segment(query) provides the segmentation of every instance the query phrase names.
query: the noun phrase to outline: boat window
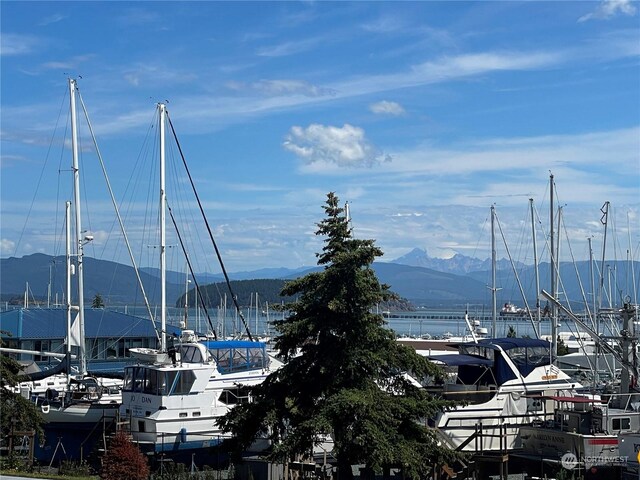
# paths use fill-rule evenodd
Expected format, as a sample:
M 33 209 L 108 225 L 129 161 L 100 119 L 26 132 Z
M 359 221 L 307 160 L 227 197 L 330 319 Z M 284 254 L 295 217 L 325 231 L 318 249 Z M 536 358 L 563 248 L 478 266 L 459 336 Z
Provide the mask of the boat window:
M 135 368 L 131 367 L 129 368 L 125 368 L 124 371 L 125 376 L 124 374 L 123 390 L 126 391 L 130 391 L 132 390 L 133 380 L 133 373 L 134 369 Z
M 232 372 L 262 368 L 267 367 L 267 359 L 266 352 L 263 346 L 255 347 L 246 347 L 215 348 L 210 349 L 209 352 L 213 359 L 215 359 L 218 369 L 223 374 Z
M 550 349 L 545 347 L 528 347 L 527 350 L 527 361 L 529 365 L 535 366 L 546 365 L 550 363 Z
M 478 356 L 492 360 L 494 359 L 494 350 L 489 348 L 484 347 L 480 345 L 464 345 L 459 348 L 460 353 Z
M 176 372 L 168 372 L 168 378 L 173 377 L 170 386 L 171 384 L 169 395 L 180 395 L 187 394 L 190 392 L 194 382 L 195 382 L 195 375 L 192 371 L 188 370 L 183 370 Z M 169 382 L 166 383 L 169 385 Z
M 158 393 L 158 372 L 155 370 L 148 369 L 146 373 L 145 379 L 145 383 L 144 392 L 155 395 Z
M 249 395 L 247 387 L 240 387 L 236 388 L 224 389 L 220 396 L 219 400 L 223 403 L 229 405 L 233 405 L 243 403 L 247 403 L 249 400 Z
M 180 357 L 182 362 L 189 363 L 203 363 L 204 359 L 203 360 L 202 354 L 200 350 L 197 346 L 183 346 L 181 350 L 181 355 Z
M 123 391 L 129 391 L 142 392 L 156 395 L 158 394 L 161 386 L 161 380 L 163 380 L 163 376 L 162 372 L 140 366 L 130 367 L 125 368 L 125 373 L 123 385 Z
M 630 429 L 630 418 L 628 417 L 625 417 L 621 418 L 614 418 L 612 421 L 612 430 L 617 431 Z

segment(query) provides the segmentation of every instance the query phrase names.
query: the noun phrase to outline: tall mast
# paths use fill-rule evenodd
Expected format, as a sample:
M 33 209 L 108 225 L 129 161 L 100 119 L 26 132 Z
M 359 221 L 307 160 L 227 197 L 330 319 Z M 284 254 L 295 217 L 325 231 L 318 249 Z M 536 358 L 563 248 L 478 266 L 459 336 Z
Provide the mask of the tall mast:
M 602 214 L 601 221 L 604 227 L 604 234 L 602 252 L 602 258 L 600 274 L 600 285 L 599 292 L 598 307 L 601 308 L 602 306 L 602 297 L 604 288 L 605 262 L 606 252 L 607 230 L 608 221 L 609 201 L 606 201 L 601 209 Z
M 555 271 L 557 267 L 556 261 L 556 257 L 554 253 L 554 178 L 553 174 L 550 174 L 550 241 L 549 245 L 550 251 L 550 289 L 553 297 L 557 299 L 557 295 L 555 281 Z M 551 320 L 552 352 L 554 359 L 557 355 L 557 339 L 558 335 L 557 328 L 557 306 L 552 301 L 551 314 Z
M 492 276 L 492 285 L 491 289 L 492 295 L 492 336 L 497 337 L 497 299 L 496 276 L 496 252 L 495 229 L 495 207 L 493 204 L 491 207 L 491 245 L 492 263 L 491 261 L 492 269 L 491 268 Z
M 84 241 L 81 223 L 80 186 L 79 177 L 77 130 L 76 107 L 76 89 L 77 87 L 75 79 L 69 79 L 71 123 L 72 157 L 73 161 L 72 168 L 74 179 L 75 226 L 77 243 L 77 281 L 78 293 L 79 349 L 79 375 L 84 376 L 87 371 L 84 324 L 84 293 L 83 270 L 83 253 Z
M 534 207 L 533 198 L 528 199 L 530 203 L 531 223 L 532 230 L 533 252 L 535 280 L 536 304 L 536 318 L 538 330 L 539 332 L 541 319 L 540 296 L 540 283 L 538 266 L 537 247 L 536 234 L 534 214 Z
M 66 298 L 67 334 L 67 339 L 66 352 L 70 357 L 71 351 L 71 336 L 72 321 L 71 288 L 71 277 L 72 273 L 71 256 L 71 202 L 67 201 L 65 205 L 66 241 Z M 69 375 L 67 375 L 67 379 L 69 380 Z
M 158 104 L 159 116 L 160 166 L 160 203 L 159 207 L 160 219 L 160 258 L 161 280 L 161 351 L 166 353 L 166 254 L 166 234 L 165 230 L 166 224 L 166 216 L 165 207 L 166 203 L 165 180 L 165 126 L 166 108 L 165 104 Z

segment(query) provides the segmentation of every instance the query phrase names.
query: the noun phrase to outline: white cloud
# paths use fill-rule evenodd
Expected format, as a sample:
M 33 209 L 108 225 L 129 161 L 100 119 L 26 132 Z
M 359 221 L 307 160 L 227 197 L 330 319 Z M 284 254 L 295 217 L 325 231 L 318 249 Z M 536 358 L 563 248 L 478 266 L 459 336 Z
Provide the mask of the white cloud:
M 391 157 L 380 151 L 366 139 L 364 129 L 347 124 L 342 127 L 328 126 L 313 124 L 305 128 L 298 126 L 292 127 L 283 144 L 284 148 L 292 152 L 309 164 L 317 163 L 342 167 L 370 167 L 385 161 L 390 161 Z
M 396 116 L 401 115 L 406 112 L 403 107 L 399 104 L 395 102 L 387 101 L 380 101 L 369 106 L 370 111 L 374 113 L 379 114 L 395 115 Z
M 637 10 L 635 6 L 633 5 L 631 0 L 603 0 L 598 6 L 596 10 L 590 13 L 584 15 L 578 19 L 578 22 L 582 22 L 594 19 L 602 19 L 607 20 L 612 18 L 619 14 L 623 14 L 629 16 L 634 16 Z
M 1 33 L 0 50 L 0 56 L 6 56 L 23 55 L 31 53 L 40 43 L 40 40 L 36 37 L 29 35 L 25 35 L 6 33 Z
M 15 242 L 5 238 L 0 239 L 0 253 L 3 255 L 10 255 L 14 253 L 15 249 Z

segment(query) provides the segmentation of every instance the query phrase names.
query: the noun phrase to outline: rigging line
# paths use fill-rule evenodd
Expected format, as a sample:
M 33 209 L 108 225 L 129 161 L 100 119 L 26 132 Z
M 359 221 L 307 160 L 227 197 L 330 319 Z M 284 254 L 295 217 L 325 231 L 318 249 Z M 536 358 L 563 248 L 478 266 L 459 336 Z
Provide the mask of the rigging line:
M 66 97 L 66 92 L 63 97 L 57 120 L 55 125 L 53 134 L 52 134 L 45 158 L 45 162 L 40 173 L 34 194 L 21 231 L 18 239 L 15 246 L 13 255 L 17 257 L 18 250 L 26 229 L 26 226 L 28 222 L 33 209 L 39 188 L 44 175 L 45 168 L 48 161 L 56 131 L 58 127 L 61 115 L 62 110 L 65 103 Z
M 167 201 L 166 200 L 166 205 L 180 244 L 184 254 L 188 266 L 192 277 L 194 281 L 194 285 L 200 301 L 205 313 L 207 320 L 212 331 L 214 335 L 214 339 L 217 340 L 217 334 L 211 320 L 199 287 L 195 274 L 192 267 L 191 261 L 185 249 L 184 243 L 173 214 L 172 210 Z
M 152 313 L 136 263 L 124 226 L 115 197 L 113 193 L 103 160 L 90 122 L 86 108 L 81 95 L 78 95 L 94 145 L 105 180 L 120 226 L 130 257 L 135 274 L 138 281 L 149 316 L 155 327 L 154 317 Z M 156 329 L 154 328 L 158 341 L 160 341 L 160 337 Z
M 493 214 L 495 218 L 499 228 L 502 239 L 514 274 L 515 279 L 519 288 L 521 295 L 525 304 L 525 307 L 531 323 L 533 331 L 536 336 L 536 338 L 540 338 L 540 333 L 535 322 L 533 317 L 531 308 L 529 306 L 527 298 L 522 286 L 517 270 L 512 257 L 500 222 L 495 211 Z
M 195 188 L 195 185 L 189 170 L 183 153 L 170 117 L 167 114 L 167 117 L 183 163 L 199 207 L 201 213 L 214 248 L 223 273 L 231 296 L 239 316 L 244 326 L 249 339 L 249 340 L 253 341 L 253 339 L 247 323 L 238 304 L 237 299 L 232 289 L 227 271 L 225 267 L 219 250 L 217 244 L 214 239 L 206 216 L 203 209 L 202 204 Z
M 564 233 L 566 239 L 570 257 L 573 265 L 574 266 L 574 270 L 582 299 L 584 303 L 587 317 L 592 319 L 593 317 L 590 310 L 589 302 L 587 298 L 586 292 L 581 279 L 577 263 L 570 240 L 569 233 L 565 222 L 562 222 L 561 227 Z M 564 289 L 564 285 L 562 285 L 563 291 Z M 562 283 L 562 279 L 560 276 L 561 281 Z M 559 235 L 561 232 L 558 232 Z M 568 294 L 567 297 L 568 300 Z

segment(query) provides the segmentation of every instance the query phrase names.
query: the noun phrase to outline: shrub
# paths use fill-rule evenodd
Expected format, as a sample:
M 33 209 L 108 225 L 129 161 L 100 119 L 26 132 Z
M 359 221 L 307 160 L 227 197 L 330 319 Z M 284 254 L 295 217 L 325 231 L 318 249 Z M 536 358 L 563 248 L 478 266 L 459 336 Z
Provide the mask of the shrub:
M 146 458 L 135 444 L 133 444 L 128 435 L 122 431 L 118 431 L 111 441 L 107 452 L 103 458 L 101 474 L 100 478 L 111 480 L 146 480 L 149 476 L 149 467 Z

